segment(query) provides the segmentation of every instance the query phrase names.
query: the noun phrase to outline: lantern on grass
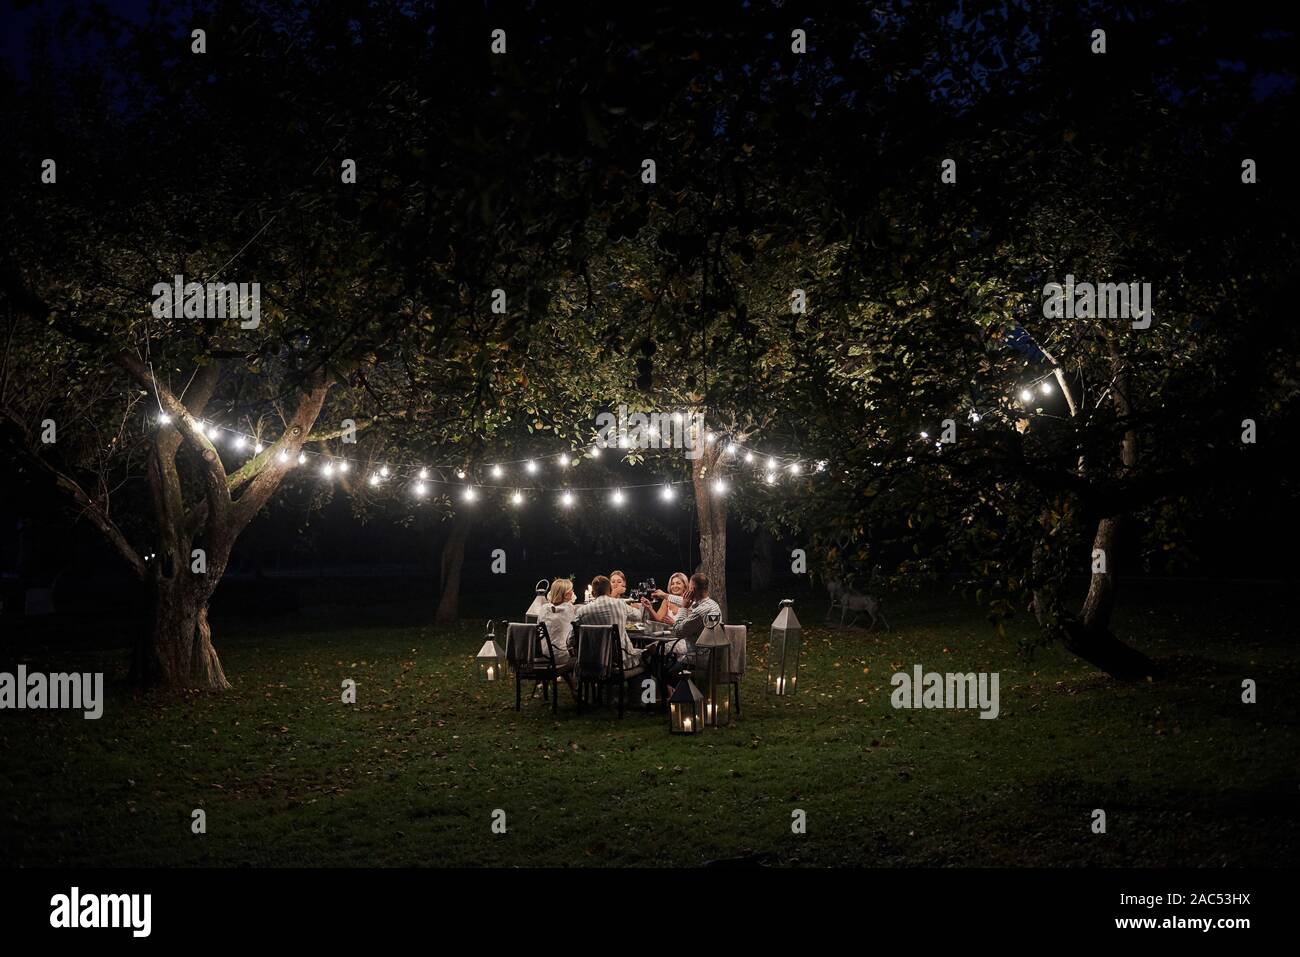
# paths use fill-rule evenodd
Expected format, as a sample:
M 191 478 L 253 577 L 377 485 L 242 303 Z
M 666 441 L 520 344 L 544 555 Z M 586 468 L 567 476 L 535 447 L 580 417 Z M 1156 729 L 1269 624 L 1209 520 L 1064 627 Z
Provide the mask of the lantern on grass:
M 704 699 L 704 723 L 709 726 L 720 727 L 730 724 L 730 686 L 724 682 L 730 671 L 730 643 L 718 614 L 708 615 L 707 624 L 694 644 L 698 652 L 708 652 L 707 681 Z
M 690 679 L 690 672 L 684 671 L 679 674 L 679 679 L 668 701 L 669 709 L 670 732 L 674 734 L 702 734 L 704 724 L 703 697 L 700 691 Z
M 539 580 L 535 586 L 535 596 L 526 613 L 525 620 L 528 623 L 536 623 L 547 601 L 547 591 L 550 583 L 546 580 Z
M 782 601 L 778 614 L 772 625 L 768 656 L 768 677 L 766 690 L 778 696 L 792 695 L 796 690 L 798 671 L 801 635 L 801 627 L 793 608 L 793 600 L 787 599 Z
M 486 640 L 476 657 L 478 664 L 480 678 L 487 681 L 505 680 L 506 675 L 507 663 L 505 650 L 495 640 L 495 625 L 489 621 Z

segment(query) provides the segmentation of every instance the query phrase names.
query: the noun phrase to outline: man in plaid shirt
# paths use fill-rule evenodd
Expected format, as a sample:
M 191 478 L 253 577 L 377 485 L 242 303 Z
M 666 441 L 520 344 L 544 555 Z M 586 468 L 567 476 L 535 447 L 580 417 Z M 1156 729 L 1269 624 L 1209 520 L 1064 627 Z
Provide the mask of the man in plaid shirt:
M 623 653 L 625 669 L 631 669 L 640 663 L 641 652 L 632 645 L 626 630 L 626 624 L 628 609 L 625 602 L 610 595 L 611 583 L 608 577 L 601 575 L 593 579 L 591 583 L 592 600 L 582 604 L 573 621 L 575 637 L 579 632 L 579 625 L 616 625 Z

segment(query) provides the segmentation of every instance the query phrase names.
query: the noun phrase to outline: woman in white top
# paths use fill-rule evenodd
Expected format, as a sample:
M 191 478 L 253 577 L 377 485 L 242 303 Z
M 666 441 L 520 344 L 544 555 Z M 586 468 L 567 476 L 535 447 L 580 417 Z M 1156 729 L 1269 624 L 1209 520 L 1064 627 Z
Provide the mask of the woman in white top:
M 573 620 L 576 613 L 572 580 L 557 579 L 552 582 L 548 595 L 548 603 L 543 606 L 538 616 L 538 624 L 545 624 L 554 652 L 556 666 L 562 666 L 571 660 L 570 644 Z
M 653 596 L 662 599 L 657 611 L 648 600 L 642 599 L 647 614 L 657 620 L 671 625 L 680 613 L 684 598 L 688 588 L 688 578 L 683 572 L 672 573 L 669 579 L 667 592 L 655 589 Z

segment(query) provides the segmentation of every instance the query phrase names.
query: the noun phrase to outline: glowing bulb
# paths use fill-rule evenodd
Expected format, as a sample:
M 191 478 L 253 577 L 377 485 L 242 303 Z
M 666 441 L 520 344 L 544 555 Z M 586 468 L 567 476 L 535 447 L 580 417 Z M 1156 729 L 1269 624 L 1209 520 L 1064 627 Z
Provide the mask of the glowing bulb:
M 209 425 L 206 431 L 207 437 L 211 440 L 215 440 L 219 434 L 219 429 L 214 425 Z
M 369 478 L 369 484 L 372 486 L 376 486 L 380 483 L 380 478 L 378 474 L 371 474 Z
M 385 464 L 380 468 L 379 475 L 386 478 L 390 474 L 389 467 Z
M 464 479 L 466 474 L 464 469 L 457 469 L 456 474 L 459 479 Z M 422 470 L 421 478 L 427 474 L 426 470 Z
M 288 461 L 289 456 L 287 450 L 282 450 L 277 457 L 278 461 L 283 462 L 281 463 Z
M 463 496 L 464 500 L 468 502 L 473 502 L 476 498 L 476 493 L 473 487 L 468 487 L 464 489 Z
M 423 481 L 415 483 L 415 495 L 422 497 L 427 493 L 427 487 Z
M 422 468 L 419 470 L 418 477 L 419 479 L 424 480 L 428 478 L 428 472 L 427 468 Z
M 767 461 L 767 468 L 770 470 L 775 470 L 777 467 L 777 463 L 774 457 L 770 457 Z
M 525 465 L 526 471 L 530 474 L 536 474 L 538 466 L 536 462 L 532 460 L 528 460 Z
M 707 431 L 705 435 L 706 443 L 713 444 L 716 440 L 716 435 L 710 431 Z
M 511 498 L 512 504 L 517 505 L 515 506 L 522 504 L 523 500 L 523 496 L 519 491 L 515 491 Z
M 171 417 L 164 412 L 160 412 L 157 418 L 157 423 L 164 425 L 171 423 Z
M 493 478 L 501 478 L 503 474 L 503 468 L 499 465 L 493 465 L 491 470 L 491 474 Z
M 327 477 L 331 476 L 333 472 L 333 465 L 327 462 L 322 468 L 322 474 Z
M 344 460 L 339 463 L 338 468 L 340 472 L 344 473 L 348 472 L 350 467 L 348 462 Z
M 723 479 L 719 478 L 713 483 L 713 493 L 720 495 L 726 492 L 727 486 Z
M 561 454 L 559 459 L 559 463 L 561 467 L 567 467 L 569 464 L 569 456 L 566 454 Z
M 594 459 L 599 457 L 601 453 L 599 446 L 593 446 L 590 451 L 590 457 Z
M 1028 389 L 1023 389 L 1020 394 L 1020 398 L 1023 402 L 1027 402 L 1031 401 L 1032 397 L 1032 392 Z
M 673 500 L 675 494 L 673 488 L 667 484 L 663 489 L 661 493 L 662 498 L 666 501 L 670 501 Z
M 264 450 L 264 444 L 258 441 L 255 445 L 254 450 L 256 454 L 261 454 Z
M 765 478 L 766 482 L 770 485 L 775 484 L 776 480 L 776 476 L 775 472 L 768 472 Z
M 233 447 L 237 450 L 242 450 L 245 444 L 245 437 L 242 435 L 237 435 L 233 442 Z
M 734 456 L 736 454 L 737 448 L 736 443 L 730 443 L 725 447 L 726 454 Z
M 1052 386 L 1050 382 L 1044 381 L 1040 386 L 1042 394 L 1047 395 L 1052 393 Z
M 617 507 L 621 507 L 625 501 L 625 497 L 622 490 L 615 490 L 611 496 L 611 502 Z
M 561 498 L 561 504 L 566 507 L 573 505 L 573 497 L 571 493 L 565 492 Z
M 752 452 L 747 451 L 745 455 L 744 459 L 747 464 L 752 464 L 754 461 L 754 456 Z
M 801 470 L 801 465 L 797 462 L 790 464 L 789 470 L 793 474 L 799 474 Z
M 305 464 L 307 460 L 306 453 L 300 453 L 297 460 L 299 465 Z

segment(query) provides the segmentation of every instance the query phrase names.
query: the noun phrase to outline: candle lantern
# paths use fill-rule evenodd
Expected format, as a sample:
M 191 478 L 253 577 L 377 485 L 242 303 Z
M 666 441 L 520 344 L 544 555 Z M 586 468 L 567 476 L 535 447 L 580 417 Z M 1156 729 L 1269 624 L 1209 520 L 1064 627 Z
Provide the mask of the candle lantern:
M 526 623 L 536 623 L 547 601 L 547 591 L 550 583 L 546 580 L 539 580 L 535 586 L 535 596 L 526 613 L 525 619 Z
M 772 625 L 768 656 L 768 677 L 766 690 L 776 695 L 791 695 L 796 691 L 798 673 L 801 633 L 801 627 L 793 608 L 793 600 L 787 599 L 782 601 L 778 614 Z
M 708 615 L 707 623 L 696 642 L 696 651 L 708 653 L 706 690 L 704 697 L 704 721 L 707 726 L 721 727 L 730 723 L 730 685 L 724 682 L 730 671 L 730 643 L 718 614 Z
M 496 640 L 495 635 L 494 624 L 489 622 L 485 642 L 476 657 L 480 678 L 487 681 L 504 680 L 506 676 L 507 662 L 506 652 Z
M 703 697 L 700 691 L 690 679 L 690 672 L 684 671 L 679 674 L 679 679 L 669 699 L 669 712 L 670 732 L 674 734 L 702 734 L 704 724 Z

